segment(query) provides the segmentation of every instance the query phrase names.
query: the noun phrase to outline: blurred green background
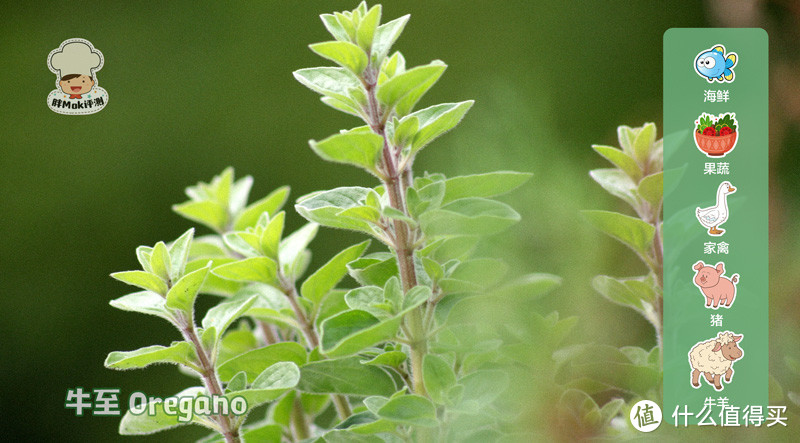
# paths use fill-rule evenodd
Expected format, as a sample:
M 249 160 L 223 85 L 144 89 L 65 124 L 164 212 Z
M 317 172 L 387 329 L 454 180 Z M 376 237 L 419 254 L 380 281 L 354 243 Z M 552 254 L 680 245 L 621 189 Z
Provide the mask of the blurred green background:
M 107 352 L 167 343 L 179 336 L 163 321 L 112 309 L 107 302 L 129 290 L 107 276 L 111 272 L 136 268 L 135 246 L 176 238 L 190 226 L 169 208 L 184 199 L 183 189 L 232 165 L 238 174 L 255 176 L 254 199 L 285 183 L 291 185 L 293 198 L 315 190 L 353 184 L 375 185 L 373 178 L 355 169 L 322 162 L 308 147 L 307 142 L 356 125 L 355 119 L 330 109 L 291 77 L 294 69 L 324 64 L 306 45 L 329 39 L 317 15 L 356 7 L 357 1 L 139 2 L 84 2 L 4 2 L 0 30 L 0 78 L 8 90 L 0 101 L 2 111 L 0 297 L 4 314 L 0 322 L 2 383 L 0 433 L 10 441 L 117 441 L 118 417 L 77 417 L 63 406 L 67 388 L 120 387 L 122 404 L 134 390 L 165 397 L 191 384 L 191 380 L 165 365 L 121 374 L 102 367 Z M 532 171 L 535 179 L 508 199 L 523 215 L 523 222 L 487 246 L 510 263 L 513 272 L 549 272 L 563 277 L 564 285 L 540 304 L 541 312 L 558 311 L 581 318 L 571 341 L 653 347 L 653 330 L 638 314 L 604 301 L 589 285 L 594 275 L 634 276 L 645 271 L 632 253 L 584 224 L 579 209 L 625 209 L 590 179 L 588 169 L 607 166 L 590 148 L 591 143 L 616 145 L 616 125 L 661 122 L 662 33 L 670 27 L 760 26 L 770 33 L 771 85 L 770 145 L 771 371 L 786 389 L 800 390 L 800 376 L 787 370 L 784 355 L 800 356 L 798 245 L 798 151 L 793 149 L 800 141 L 800 92 L 797 88 L 799 9 L 795 1 L 649 2 L 420 1 L 384 2 L 385 20 L 411 12 L 411 20 L 397 45 L 411 66 L 442 58 L 450 67 L 420 105 L 475 99 L 476 105 L 458 129 L 427 148 L 415 166 L 418 173 L 428 170 L 454 175 L 500 169 Z M 47 53 L 72 36 L 86 38 L 104 53 L 105 63 L 97 78 L 110 97 L 108 107 L 92 116 L 62 116 L 49 111 L 44 101 L 57 80 L 46 66 Z M 360 236 L 323 230 L 313 245 L 315 267 Z M 177 441 L 206 434 L 201 428 L 188 428 L 143 438 L 136 441 Z M 288 229 L 299 227 L 304 220 L 290 212 Z

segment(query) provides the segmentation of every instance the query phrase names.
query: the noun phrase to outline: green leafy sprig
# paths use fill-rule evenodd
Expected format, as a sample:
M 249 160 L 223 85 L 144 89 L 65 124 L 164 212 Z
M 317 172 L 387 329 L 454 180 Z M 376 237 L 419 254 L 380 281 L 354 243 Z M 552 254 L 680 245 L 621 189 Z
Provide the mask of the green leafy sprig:
M 475 256 L 476 244 L 485 236 L 499 233 L 520 220 L 517 211 L 494 198 L 525 184 L 531 174 L 505 171 L 448 178 L 441 174 L 413 175 L 412 166 L 421 150 L 456 126 L 472 106 L 472 101 L 439 104 L 418 110 L 414 108 L 447 68 L 440 60 L 410 68 L 401 53 L 390 51 L 408 21 L 406 16 L 381 24 L 382 7 L 360 4 L 355 10 L 321 15 L 334 40 L 309 46 L 314 52 L 338 65 L 297 70 L 293 75 L 303 84 L 321 95 L 324 104 L 362 119 L 362 125 L 310 143 L 311 149 L 325 160 L 357 166 L 373 174 L 380 182 L 372 187 L 352 186 L 314 192 L 298 199 L 294 209 L 310 223 L 287 235 L 284 230 L 287 214 L 281 210 L 288 197 L 289 187 L 279 188 L 260 200 L 248 204 L 252 177 L 235 178 L 231 167 L 212 179 L 187 188 L 188 201 L 172 207 L 178 213 L 212 232 L 196 238 L 192 229 L 172 243 L 136 249 L 142 269 L 112 275 L 142 290 L 110 302 L 116 308 L 158 316 L 175 325 L 184 340 L 128 352 L 111 352 L 105 365 L 114 369 L 140 368 L 155 363 L 173 363 L 200 381 L 177 397 L 238 396 L 247 399 L 247 414 L 196 414 L 186 422 L 155 405 L 156 415 L 126 413 L 120 425 L 121 434 L 146 434 L 193 422 L 216 431 L 204 441 L 335 441 L 362 439 L 373 441 L 458 441 L 507 431 L 513 406 L 498 400 L 510 385 L 507 359 L 497 359 L 508 333 L 501 320 L 487 327 L 478 306 L 502 306 L 509 294 L 527 291 L 537 297 L 558 284 L 558 278 L 541 273 L 504 283 L 505 266 L 500 260 Z M 370 239 L 345 248 L 311 273 L 309 246 L 320 226 L 357 231 L 372 237 L 385 247 L 369 253 Z M 220 297 L 197 325 L 194 303 L 199 293 Z M 547 332 L 562 337 L 573 321 L 555 321 Z M 268 412 L 261 420 L 247 421 L 254 406 L 268 404 Z
M 594 227 L 619 241 L 634 251 L 649 270 L 644 276 L 622 278 L 603 275 L 594 278 L 593 287 L 608 300 L 635 310 L 645 317 L 653 326 L 656 332 L 657 346 L 650 351 L 630 346 L 619 350 L 631 359 L 619 370 L 639 372 L 635 379 L 622 379 L 613 386 L 638 398 L 658 398 L 662 356 L 663 316 L 663 251 L 662 234 L 663 178 L 663 140 L 656 140 L 656 126 L 652 122 L 636 128 L 620 126 L 617 132 L 621 149 L 609 146 L 593 145 L 594 150 L 613 164 L 614 168 L 590 170 L 590 176 L 608 192 L 624 201 L 633 209 L 635 216 L 614 212 L 598 210 L 583 211 L 586 220 Z M 612 367 L 617 363 L 609 362 Z M 631 364 L 637 369 L 629 368 Z

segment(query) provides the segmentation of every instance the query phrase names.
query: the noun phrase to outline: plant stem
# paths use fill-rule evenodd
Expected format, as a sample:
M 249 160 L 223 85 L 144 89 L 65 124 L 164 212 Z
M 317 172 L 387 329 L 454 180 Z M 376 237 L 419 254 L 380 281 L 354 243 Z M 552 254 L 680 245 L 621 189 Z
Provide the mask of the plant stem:
M 263 335 L 264 335 L 265 343 L 267 345 L 275 344 L 279 341 L 271 325 L 263 321 L 259 320 L 258 319 L 257 323 Z
M 307 316 L 304 310 L 300 305 L 298 301 L 298 294 L 295 285 L 291 283 L 282 275 L 280 275 L 279 280 L 281 284 L 281 289 L 287 297 L 292 308 L 297 318 L 304 336 L 308 344 L 309 349 L 316 348 L 319 344 L 319 340 L 313 325 Z
M 302 307 L 297 300 L 299 296 L 296 288 L 294 284 L 289 282 L 283 275 L 279 275 L 279 280 L 281 283 L 281 289 L 287 297 L 294 312 L 299 322 L 309 350 L 319 347 L 319 338 L 314 328 L 313 323 L 308 317 Z M 353 414 L 346 397 L 342 395 L 333 395 L 332 398 L 338 414 L 341 420 L 344 420 Z
M 654 211 L 653 217 L 655 228 L 655 234 L 653 243 L 654 255 L 657 270 L 656 274 L 657 284 L 661 291 L 661 295 L 657 294 L 654 306 L 655 314 L 658 320 L 656 327 L 656 332 L 657 344 L 659 348 L 659 367 L 663 368 L 663 243 L 660 218 L 660 207 Z
M 181 314 L 178 319 L 178 324 L 184 338 L 193 344 L 200 364 L 201 374 L 205 388 L 211 396 L 222 396 L 223 392 L 221 386 L 215 367 L 205 350 L 197 334 L 195 325 Z M 238 432 L 238 428 L 229 415 L 220 414 L 215 416 L 215 420 L 219 425 L 223 435 L 227 443 L 240 443 L 241 439 Z
M 385 123 L 389 114 L 383 115 L 376 96 L 376 73 L 374 68 L 367 68 L 362 81 L 366 89 L 368 100 L 368 124 L 374 132 L 383 138 L 382 165 L 384 175 L 383 184 L 389 197 L 391 207 L 408 215 L 404 196 L 413 176 L 410 163 L 406 163 L 403 170 L 397 170 L 400 152 L 395 152 L 385 132 Z M 425 304 L 408 313 L 405 320 L 408 329 L 411 352 L 411 375 L 414 392 L 420 395 L 427 395 L 422 376 L 422 360 L 427 351 L 427 336 L 422 316 Z M 404 294 L 418 284 L 413 258 L 414 244 L 409 226 L 405 221 L 396 219 L 392 221 L 394 226 L 394 250 Z
M 338 415 L 343 420 L 347 418 L 352 415 L 352 411 L 346 397 L 342 395 L 333 395 L 332 400 Z
M 293 403 L 293 407 L 291 413 L 292 432 L 294 441 L 301 441 L 309 438 L 310 432 L 303 408 L 299 397 L 296 396 Z

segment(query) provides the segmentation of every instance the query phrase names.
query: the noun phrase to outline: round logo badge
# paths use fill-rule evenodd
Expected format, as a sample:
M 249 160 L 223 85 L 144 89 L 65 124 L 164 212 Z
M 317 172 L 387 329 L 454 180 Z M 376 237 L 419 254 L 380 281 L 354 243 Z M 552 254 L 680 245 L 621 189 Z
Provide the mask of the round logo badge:
M 658 428 L 662 420 L 662 413 L 660 408 L 655 402 L 648 400 L 641 400 L 634 405 L 630 413 L 630 420 L 632 424 L 638 431 L 645 432 L 650 432 Z

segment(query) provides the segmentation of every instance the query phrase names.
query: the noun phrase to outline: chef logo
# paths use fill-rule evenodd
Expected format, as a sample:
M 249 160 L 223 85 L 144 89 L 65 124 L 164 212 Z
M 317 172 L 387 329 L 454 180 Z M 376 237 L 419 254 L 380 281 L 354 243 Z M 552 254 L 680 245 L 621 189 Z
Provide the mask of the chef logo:
M 108 102 L 108 94 L 103 88 L 99 87 L 96 72 L 102 68 L 104 59 L 102 53 L 98 50 L 86 39 L 74 38 L 62 42 L 59 48 L 52 50 L 47 59 L 49 69 L 57 76 L 56 87 L 47 97 L 47 103 L 51 110 L 61 114 L 72 115 L 91 114 L 100 111 Z

